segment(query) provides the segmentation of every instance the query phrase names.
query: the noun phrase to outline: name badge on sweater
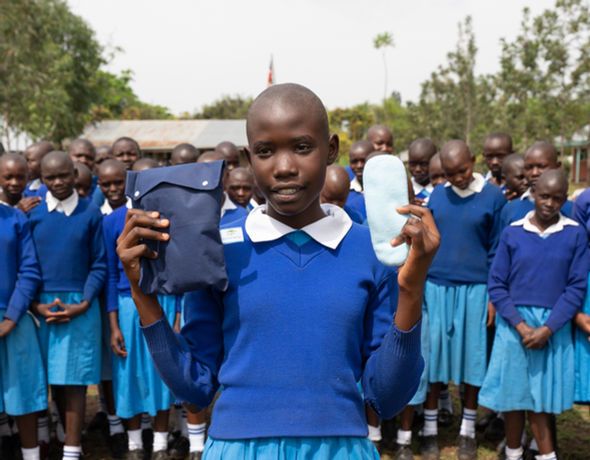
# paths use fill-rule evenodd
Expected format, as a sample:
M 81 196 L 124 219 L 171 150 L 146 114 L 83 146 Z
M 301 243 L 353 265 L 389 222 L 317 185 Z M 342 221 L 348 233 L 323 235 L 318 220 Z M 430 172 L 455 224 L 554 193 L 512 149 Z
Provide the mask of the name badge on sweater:
M 233 228 L 221 229 L 220 232 L 221 240 L 223 244 L 228 244 L 240 242 L 243 242 L 244 240 L 243 232 L 241 227 L 235 227 Z

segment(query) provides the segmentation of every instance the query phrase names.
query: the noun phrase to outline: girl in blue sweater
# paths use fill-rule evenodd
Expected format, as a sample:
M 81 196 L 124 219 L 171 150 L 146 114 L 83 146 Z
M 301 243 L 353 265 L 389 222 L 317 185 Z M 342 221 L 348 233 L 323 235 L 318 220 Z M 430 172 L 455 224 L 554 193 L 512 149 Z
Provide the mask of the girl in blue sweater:
M 197 407 L 208 407 L 220 383 L 224 389 L 215 404 L 204 459 L 379 459 L 378 453 L 368 439 L 364 404 L 355 382 L 361 379 L 365 399 L 381 417 L 390 417 L 405 406 L 416 390 L 423 367 L 420 351 L 420 324 L 422 287 L 439 239 L 429 212 L 418 206 L 401 207 L 399 212 L 412 213 L 422 219 L 411 219 L 393 245 L 406 241 L 412 245 L 409 258 L 396 277 L 396 270 L 379 264 L 371 246 L 369 229 L 353 223 L 342 209 L 318 202 L 327 166 L 338 157 L 338 137 L 329 133 L 326 111 L 315 94 L 296 84 L 272 85 L 253 102 L 248 115 L 249 162 L 268 205 L 231 224 L 231 232 L 222 228 L 229 285 L 223 293 L 212 289 L 191 292 L 184 297 L 189 319 L 179 336 L 173 333 L 155 296 L 146 295 L 138 287 L 140 257 L 158 257 L 140 239 L 164 241 L 175 237 L 156 231 L 169 223 L 152 212 L 130 211 L 117 250 L 128 277 L 152 357 L 163 378 L 177 397 Z
M 551 434 L 549 414 L 557 414 L 572 407 L 574 399 L 574 354 L 570 322 L 582 304 L 585 295 L 588 270 L 588 243 L 585 231 L 578 223 L 562 215 L 560 209 L 567 199 L 567 180 L 561 171 L 552 170 L 541 175 L 537 182 L 535 192 L 535 209 L 520 220 L 516 221 L 504 230 L 489 275 L 489 296 L 497 310 L 496 333 L 489 366 L 480 395 L 480 404 L 504 413 L 506 428 L 506 457 L 510 460 L 522 459 L 521 437 L 524 427 L 524 411 L 528 412 L 529 422 L 539 450 L 538 460 L 552 460 L 556 458 Z
M 0 204 L 0 259 L 3 265 L 0 274 L 0 411 L 15 417 L 21 441 L 23 460 L 39 460 L 40 456 L 37 435 L 37 412 L 47 409 L 47 389 L 45 371 L 34 322 L 31 316 L 27 314 L 29 305 L 34 298 L 40 279 L 40 272 L 27 218 L 22 212 L 4 204 Z M 2 432 L 1 437 L 9 434 Z
M 467 145 L 463 141 L 455 140 L 446 143 L 441 149 L 440 158 L 447 180 L 446 184 L 435 187 L 430 197 L 428 204 L 441 235 L 441 246 L 430 268 L 424 294 L 424 307 L 427 311 L 430 330 L 430 363 L 429 374 L 430 389 L 425 405 L 425 425 L 423 431 L 422 452 L 431 459 L 439 456 L 436 443 L 437 427 L 438 396 L 442 383 L 465 384 L 464 410 L 460 429 L 458 454 L 460 459 L 470 459 L 476 457 L 475 422 L 478 389 L 482 384 L 486 369 L 486 325 L 488 317 L 487 281 L 489 264 L 493 258 L 499 237 L 499 214 L 506 201 L 500 188 L 486 182 L 482 175 L 472 172 L 475 160 Z
M 86 385 L 99 383 L 101 370 L 101 332 L 100 311 L 97 298 L 106 277 L 106 261 L 102 230 L 102 216 L 98 208 L 90 202 L 79 198 L 74 189 L 75 171 L 72 160 L 64 152 L 54 151 L 43 157 L 41 168 L 42 178 L 48 189 L 46 199 L 30 212 L 31 230 L 41 269 L 41 283 L 38 301 L 33 304 L 33 309 L 41 318 L 40 336 L 41 346 L 46 362 L 48 381 L 53 388 L 61 419 L 65 424 L 65 434 L 64 459 L 72 460 L 79 457 L 81 450 L 80 444 L 84 413 Z

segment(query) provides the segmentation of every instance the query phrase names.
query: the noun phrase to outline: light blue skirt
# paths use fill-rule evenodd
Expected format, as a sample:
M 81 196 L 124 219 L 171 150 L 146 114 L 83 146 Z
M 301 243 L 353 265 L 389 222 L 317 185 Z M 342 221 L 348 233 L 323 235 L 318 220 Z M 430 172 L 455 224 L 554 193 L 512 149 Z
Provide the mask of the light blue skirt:
M 13 416 L 23 415 L 47 409 L 47 378 L 34 320 L 29 314 L 24 314 L 20 319 L 11 333 L 0 339 L 0 412 L 5 412 Z M 0 309 L 0 321 L 4 320 L 5 309 Z
M 145 412 L 154 417 L 158 411 L 167 410 L 174 401 L 174 397 L 159 376 L 154 366 L 144 337 L 140 327 L 139 315 L 131 297 L 127 296 L 119 296 L 119 326 L 123 335 L 127 352 L 127 357 L 123 358 L 113 355 L 113 382 L 116 412 L 121 417 L 127 419 Z M 172 325 L 175 317 L 175 296 L 158 296 L 166 317 Z
M 465 383 L 475 386 L 481 386 L 486 372 L 486 330 L 488 295 L 486 284 L 472 284 L 449 287 L 440 285 L 427 281 L 425 285 L 424 298 L 424 307 L 428 313 L 430 338 L 429 382 L 439 382 L 448 383 L 452 381 L 456 384 Z
M 421 328 L 421 351 L 425 365 L 420 380 L 419 386 L 415 394 L 408 404 L 409 405 L 417 405 L 425 403 L 427 393 L 429 389 L 429 383 L 430 337 L 428 312 L 423 308 Z
M 354 437 L 318 437 L 266 438 L 246 440 L 219 440 L 209 437 L 206 442 L 203 460 L 379 460 L 380 456 L 374 445 L 368 438 Z
M 518 331 L 497 314 L 496 319 L 496 332 L 489 367 L 482 387 L 479 394 L 479 404 L 499 412 L 519 410 L 558 414 L 573 407 L 574 387 L 573 375 L 574 353 L 571 332 L 571 323 L 569 322 L 553 334 L 543 349 L 539 350 L 525 349 Z M 551 313 L 550 308 L 518 306 L 518 310 L 528 325 L 535 328 L 543 325 Z
M 96 298 L 88 310 L 83 314 L 73 318 L 70 322 L 59 324 L 46 323 L 44 318 L 40 318 L 39 338 L 46 365 L 48 384 L 53 385 L 85 385 L 96 384 L 100 383 L 101 365 L 101 328 L 100 307 Z M 72 304 L 79 303 L 82 299 L 82 292 L 47 292 L 40 295 L 40 303 L 51 303 L 56 297 L 66 304 Z
M 575 377 L 575 386 L 574 401 L 581 403 L 590 403 L 590 341 L 588 341 L 588 336 L 576 327 L 575 330 L 575 357 L 574 361 Z M 582 312 L 590 315 L 590 292 L 587 292 L 585 300 L 582 308 Z M 590 285 L 590 274 L 589 276 L 589 287 Z

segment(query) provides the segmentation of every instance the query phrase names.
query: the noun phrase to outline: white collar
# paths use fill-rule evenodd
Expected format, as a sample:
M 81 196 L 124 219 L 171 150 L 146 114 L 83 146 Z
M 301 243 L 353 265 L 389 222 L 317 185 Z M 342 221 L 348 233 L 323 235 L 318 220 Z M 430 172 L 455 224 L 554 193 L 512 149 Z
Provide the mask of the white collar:
M 424 190 L 425 190 L 429 193 L 433 192 L 433 187 L 431 183 L 430 182 L 425 186 L 422 185 L 415 181 L 414 177 L 411 177 L 410 179 L 413 189 L 415 195 L 417 195 L 423 191 Z
M 317 242 L 331 249 L 336 249 L 342 240 L 346 236 L 352 225 L 352 221 L 346 212 L 338 206 L 330 204 L 321 204 L 322 209 L 326 214 L 326 216 L 306 226 L 301 229 Z M 246 219 L 245 230 L 252 241 L 256 243 L 260 242 L 273 241 L 280 238 L 285 235 L 297 230 L 282 223 L 266 214 L 266 205 L 260 205 L 252 210 Z
M 259 203 L 253 198 L 255 197 L 252 197 L 249 202 L 249 205 L 253 208 L 259 206 Z
M 529 201 L 534 202 L 534 197 L 532 193 L 530 186 L 523 194 L 522 196 L 521 194 L 520 200 L 523 200 L 528 198 Z
M 230 199 L 226 192 L 224 192 L 224 196 L 225 198 L 223 204 L 221 208 L 221 212 L 220 217 L 222 217 L 225 215 L 226 211 L 231 210 L 237 209 L 237 205 Z
M 354 177 L 351 182 L 350 185 L 350 189 L 359 193 L 363 193 L 363 188 L 359 181 L 357 177 Z
M 566 225 L 578 226 L 579 223 L 571 219 L 566 217 L 560 213 L 558 221 L 543 231 L 541 231 L 538 227 L 531 223 L 531 219 L 534 215 L 536 211 L 532 210 L 527 213 L 525 217 L 510 224 L 512 226 L 522 226 L 524 230 L 537 234 L 542 237 L 555 233 L 562 231 Z
M 463 190 L 458 188 L 453 185 L 448 181 L 443 185 L 446 187 L 452 187 L 452 189 L 456 194 L 462 198 L 465 198 L 472 195 L 476 193 L 480 193 L 483 189 L 486 183 L 484 178 L 481 174 L 473 172 L 473 179 L 467 187 L 467 188 Z
M 39 189 L 41 187 L 42 183 L 39 177 L 36 179 L 30 182 L 29 187 L 29 189 L 34 191 Z
M 73 193 L 67 198 L 63 200 L 59 200 L 53 196 L 49 190 L 47 193 L 45 199 L 49 213 L 55 210 L 59 212 L 63 212 L 66 216 L 70 216 L 74 211 L 78 205 L 79 197 L 77 192 L 73 189 Z
M 107 215 L 112 214 L 113 210 L 107 198 L 106 197 L 103 203 L 100 208 L 100 210 L 103 215 Z M 131 209 L 132 207 L 132 201 L 128 196 L 126 199 L 125 207 L 126 205 L 127 209 Z

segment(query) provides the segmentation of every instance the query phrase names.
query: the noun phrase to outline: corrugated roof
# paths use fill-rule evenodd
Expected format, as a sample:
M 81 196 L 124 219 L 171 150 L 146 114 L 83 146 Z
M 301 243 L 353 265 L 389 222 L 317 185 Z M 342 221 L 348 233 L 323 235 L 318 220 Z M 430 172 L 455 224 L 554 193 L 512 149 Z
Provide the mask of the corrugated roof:
M 229 141 L 240 147 L 247 146 L 246 129 L 246 120 L 113 120 L 99 122 L 87 127 L 81 137 L 87 139 L 96 146 L 103 144 L 112 144 L 117 138 L 125 136 L 135 139 L 143 150 L 170 150 L 180 143 L 189 143 L 200 149 L 214 148 L 217 144 L 223 141 Z

